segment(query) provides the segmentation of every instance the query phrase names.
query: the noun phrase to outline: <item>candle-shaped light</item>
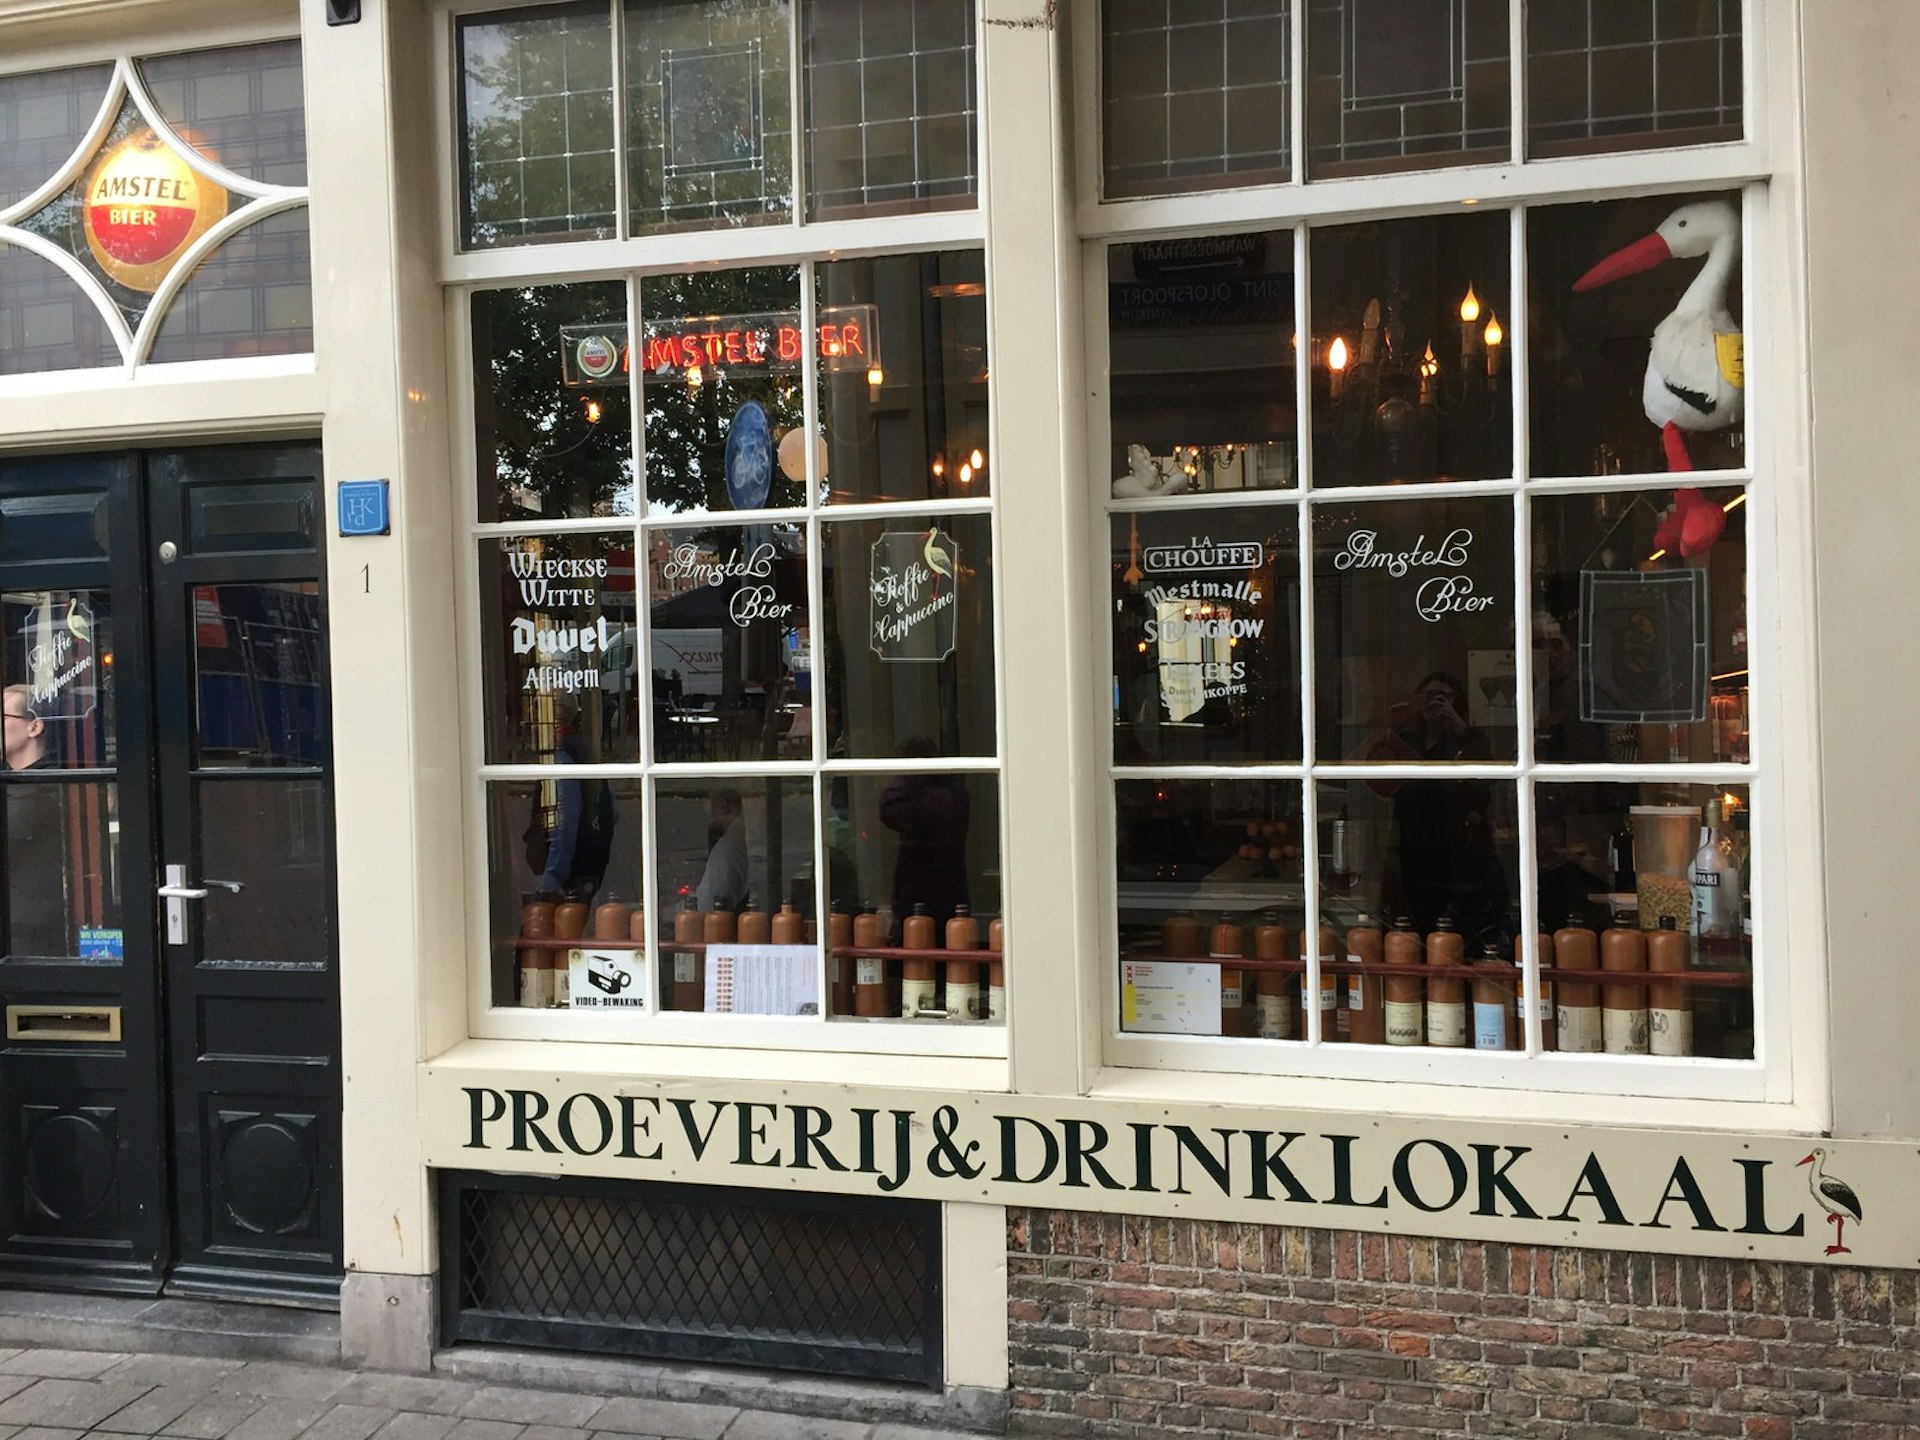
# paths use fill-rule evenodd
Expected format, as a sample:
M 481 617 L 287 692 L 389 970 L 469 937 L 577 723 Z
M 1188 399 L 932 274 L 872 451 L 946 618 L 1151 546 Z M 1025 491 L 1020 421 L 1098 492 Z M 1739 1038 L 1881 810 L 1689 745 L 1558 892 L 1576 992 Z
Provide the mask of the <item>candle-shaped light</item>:
M 1327 355 L 1330 381 L 1330 396 L 1337 401 L 1342 396 L 1349 359 L 1348 347 L 1343 337 L 1336 336 L 1330 344 Z
M 1504 341 L 1504 332 L 1497 319 L 1497 314 L 1490 313 L 1489 320 L 1484 332 L 1484 339 L 1486 346 L 1486 373 L 1490 381 L 1498 381 L 1501 369 L 1502 346 Z
M 1431 406 L 1434 402 L 1434 382 L 1440 369 L 1429 340 L 1419 366 L 1420 383 L 1419 398 L 1422 406 Z
M 968 460 L 972 468 L 976 473 L 985 468 L 985 458 L 983 452 L 977 447 L 970 452 Z
M 884 370 L 877 363 L 868 368 L 867 377 L 870 387 L 877 389 L 883 385 L 885 381 Z
M 1477 337 L 1476 328 L 1481 312 L 1481 305 L 1471 283 L 1461 302 L 1458 311 L 1461 322 L 1461 354 L 1463 360 L 1470 360 L 1474 353 Z
M 697 389 L 702 385 L 704 378 L 702 367 L 697 364 L 686 367 L 684 378 L 688 389 Z

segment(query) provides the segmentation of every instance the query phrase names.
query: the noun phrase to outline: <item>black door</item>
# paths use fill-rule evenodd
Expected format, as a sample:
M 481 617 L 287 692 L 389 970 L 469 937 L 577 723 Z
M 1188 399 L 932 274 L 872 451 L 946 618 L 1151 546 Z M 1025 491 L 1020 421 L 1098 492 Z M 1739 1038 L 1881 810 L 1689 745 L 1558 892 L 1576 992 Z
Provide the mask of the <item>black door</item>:
M 331 1301 L 340 1270 L 338 991 L 334 953 L 331 797 L 318 453 L 312 446 L 233 446 L 130 456 L 0 464 L 0 642 L 4 643 L 6 754 L 4 863 L 6 1043 L 0 1068 L 0 1275 L 80 1287 Z

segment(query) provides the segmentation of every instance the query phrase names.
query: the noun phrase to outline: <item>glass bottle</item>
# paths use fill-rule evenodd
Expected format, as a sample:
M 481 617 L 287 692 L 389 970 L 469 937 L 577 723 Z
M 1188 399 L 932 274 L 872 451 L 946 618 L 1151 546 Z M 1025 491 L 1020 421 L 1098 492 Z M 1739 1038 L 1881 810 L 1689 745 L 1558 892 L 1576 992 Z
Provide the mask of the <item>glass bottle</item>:
M 1743 905 L 1740 878 L 1731 840 L 1725 829 L 1721 800 L 1708 802 L 1699 844 L 1689 874 L 1693 897 L 1693 925 L 1697 955 L 1703 968 L 1722 968 L 1737 962 L 1741 950 Z

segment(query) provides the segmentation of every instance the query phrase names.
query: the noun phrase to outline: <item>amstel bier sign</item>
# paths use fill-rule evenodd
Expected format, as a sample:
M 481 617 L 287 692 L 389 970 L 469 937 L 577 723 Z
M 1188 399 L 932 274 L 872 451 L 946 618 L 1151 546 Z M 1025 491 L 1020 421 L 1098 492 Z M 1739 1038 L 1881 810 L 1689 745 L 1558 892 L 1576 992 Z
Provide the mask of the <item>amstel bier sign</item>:
M 153 130 L 141 127 L 104 151 L 86 176 L 83 224 L 89 251 L 107 276 L 124 287 L 149 293 L 156 290 L 184 252 L 228 212 L 227 191 L 199 174 Z

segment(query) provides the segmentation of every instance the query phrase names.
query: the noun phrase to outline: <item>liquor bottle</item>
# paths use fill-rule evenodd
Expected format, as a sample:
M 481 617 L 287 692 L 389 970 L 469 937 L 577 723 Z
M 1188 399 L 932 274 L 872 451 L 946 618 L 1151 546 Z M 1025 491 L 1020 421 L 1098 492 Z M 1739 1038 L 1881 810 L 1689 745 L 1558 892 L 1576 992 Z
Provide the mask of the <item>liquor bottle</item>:
M 549 983 L 549 1004 L 561 1008 L 570 1008 L 570 987 L 571 953 L 569 948 L 556 947 L 546 952 L 551 971 Z M 567 901 L 555 906 L 553 936 L 558 939 L 578 940 L 586 937 L 589 921 L 588 907 L 584 901 Z
M 765 911 L 746 910 L 740 913 L 737 924 L 737 943 L 760 945 L 771 943 L 771 916 Z
M 1339 1020 L 1344 1012 L 1339 1010 L 1339 978 L 1323 969 L 1319 981 L 1318 1009 L 1320 1017 L 1320 1040 L 1323 1044 L 1340 1042 L 1347 1038 L 1339 1029 Z M 1305 966 L 1310 935 L 1303 924 L 1297 946 L 1302 966 L 1299 987 L 1300 1008 L 1297 1035 L 1302 1040 L 1308 1039 L 1311 1033 L 1308 1027 L 1307 1012 L 1313 1004 Z M 1319 955 L 1322 961 L 1335 959 L 1336 936 L 1332 927 L 1323 923 L 1318 932 Z
M 979 961 L 950 959 L 945 962 L 945 1005 L 948 1020 L 965 1023 L 979 1019 L 980 996 Z M 954 915 L 948 920 L 945 931 L 945 948 L 951 952 L 973 951 L 979 947 L 978 924 L 967 905 L 956 905 Z
M 1648 1050 L 1648 1028 L 1645 986 L 1611 983 L 1603 987 L 1603 1049 L 1610 1054 L 1645 1054 Z M 1607 973 L 1643 973 L 1649 968 L 1645 933 L 1637 929 L 1617 927 L 1606 930 L 1601 937 L 1601 968 Z
M 853 997 L 854 1013 L 863 1018 L 881 1018 L 887 1015 L 887 985 L 884 959 L 879 956 L 862 955 L 854 961 Z M 855 949 L 866 950 L 880 948 L 883 939 L 880 919 L 870 904 L 852 919 L 851 944 Z
M 1558 1049 L 1565 1053 L 1601 1053 L 1603 1041 L 1599 986 L 1592 983 L 1562 980 L 1556 986 L 1558 1004 L 1557 1019 Z M 1561 973 L 1599 969 L 1598 937 L 1584 924 L 1584 917 L 1577 914 L 1569 917 L 1566 927 L 1554 933 L 1553 944 L 1556 967 Z
M 1397 969 L 1384 978 L 1382 987 L 1386 1043 L 1393 1046 L 1421 1046 L 1425 1044 L 1424 987 L 1419 971 L 1424 962 L 1424 945 L 1410 917 L 1399 917 L 1384 940 L 1385 963 Z
M 793 945 L 803 943 L 804 931 L 804 922 L 795 906 L 790 902 L 782 905 L 781 909 L 772 918 L 770 928 L 771 943 L 777 945 Z
M 1243 928 L 1233 923 L 1230 916 L 1222 914 L 1211 931 L 1210 958 L 1219 962 L 1220 1034 L 1227 1036 L 1243 1036 L 1251 1033 L 1245 1002 L 1242 968 L 1239 963 L 1245 955 L 1245 933 Z
M 518 951 L 518 1005 L 522 1008 L 546 1008 L 552 1004 L 551 976 L 551 961 L 547 947 L 533 946 Z M 535 900 L 524 905 L 521 935 L 527 939 L 548 939 L 553 937 L 555 907 L 551 903 Z
M 929 956 L 903 958 L 899 1015 L 912 1020 L 922 1011 L 936 1009 L 936 982 L 935 961 Z M 927 905 L 916 903 L 911 914 L 903 922 L 902 945 L 907 951 L 929 951 L 936 948 L 936 926 Z
M 1700 842 L 1689 871 L 1693 900 L 1693 928 L 1700 967 L 1710 969 L 1735 968 L 1742 954 L 1743 906 L 1739 872 L 1733 856 L 1733 844 L 1725 832 L 1721 802 L 1715 799 L 1707 804 Z
M 1477 973 L 1471 983 L 1472 1007 L 1472 1043 L 1475 1050 L 1508 1050 L 1516 1048 L 1512 995 L 1519 985 L 1518 972 L 1506 962 L 1497 945 L 1488 944 L 1476 964 Z
M 1259 1036 L 1270 1039 L 1293 1039 L 1298 1038 L 1288 976 L 1282 969 L 1262 967 L 1255 975 L 1256 1004 Z M 1287 928 L 1276 920 L 1269 919 L 1256 927 L 1254 933 L 1255 958 L 1262 961 L 1281 962 L 1287 959 Z
M 1004 947 L 1004 919 L 997 916 L 990 922 L 988 932 L 988 950 L 995 958 L 988 963 L 988 984 L 986 1018 L 992 1022 L 1003 1022 L 1005 1010 Z
M 1463 1048 L 1468 1044 L 1466 983 L 1464 979 L 1441 976 L 1429 980 L 1427 986 L 1427 1045 L 1436 1047 Z M 1450 917 L 1442 916 L 1436 922 L 1436 930 L 1428 935 L 1426 961 L 1429 966 L 1457 966 L 1465 963 L 1465 941 Z
M 671 1008 L 681 1011 L 698 1011 L 704 1009 L 704 995 L 700 953 L 690 949 L 675 949 L 672 960 Z M 703 942 L 705 921 L 690 896 L 674 919 L 674 941 L 681 946 Z
M 1383 977 L 1377 972 L 1356 972 L 1348 977 L 1349 1035 L 1353 1043 L 1377 1045 L 1385 1042 L 1385 1027 L 1381 988 Z M 1346 937 L 1347 959 L 1356 964 L 1380 964 L 1383 957 L 1383 935 L 1370 916 L 1361 914 L 1355 927 L 1348 930 Z
M 1658 1056 L 1687 1056 L 1693 1053 L 1693 1016 L 1685 985 L 1679 981 L 1655 982 L 1649 988 L 1649 1053 Z M 1655 974 L 1684 973 L 1688 967 L 1686 937 L 1679 932 L 1672 917 L 1662 917 L 1660 929 L 1647 936 L 1648 969 Z
M 1540 1046 L 1543 1053 L 1552 1051 L 1556 1044 L 1556 1022 L 1552 984 L 1543 978 L 1540 983 L 1538 1013 L 1541 1030 Z M 1522 983 L 1515 979 L 1516 1049 L 1525 1043 L 1525 999 Z M 1542 933 L 1537 936 L 1538 961 L 1541 971 L 1555 967 L 1555 952 L 1552 934 Z M 1524 951 L 1523 938 L 1516 935 L 1513 948 L 1513 962 L 1517 970 L 1524 967 Z

